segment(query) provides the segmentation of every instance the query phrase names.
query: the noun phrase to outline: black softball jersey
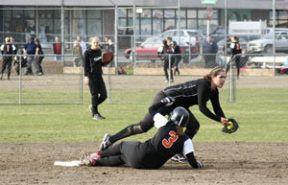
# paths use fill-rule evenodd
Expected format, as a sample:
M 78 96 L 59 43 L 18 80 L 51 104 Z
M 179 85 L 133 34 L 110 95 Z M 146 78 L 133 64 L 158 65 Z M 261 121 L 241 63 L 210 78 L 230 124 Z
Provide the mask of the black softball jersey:
M 88 49 L 87 51 L 86 49 L 84 56 L 85 54 L 84 69 L 84 76 L 95 75 L 101 75 L 103 74 L 102 67 L 102 53 L 101 49 L 97 49 L 93 50 L 92 49 Z
M 176 100 L 175 101 L 172 106 L 174 106 L 171 108 L 174 108 L 178 106 L 182 106 L 188 109 L 191 106 L 198 104 L 199 108 L 200 111 L 206 116 L 214 120 L 219 122 L 221 119 L 221 117 L 225 117 L 224 113 L 220 105 L 219 100 L 219 93 L 217 88 L 212 90 L 211 85 L 211 81 L 208 80 L 203 78 L 203 79 L 192 80 L 179 84 L 165 88 L 162 92 L 168 97 L 172 97 Z M 212 106 L 215 113 L 215 114 L 210 111 L 207 107 L 207 101 L 208 101 L 211 100 Z

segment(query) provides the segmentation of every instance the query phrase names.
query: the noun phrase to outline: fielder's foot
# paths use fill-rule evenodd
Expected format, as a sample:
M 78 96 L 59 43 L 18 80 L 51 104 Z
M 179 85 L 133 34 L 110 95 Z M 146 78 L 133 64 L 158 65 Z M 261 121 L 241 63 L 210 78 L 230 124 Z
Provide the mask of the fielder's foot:
M 188 162 L 186 158 L 181 154 L 177 154 L 175 155 L 170 159 L 173 161 L 175 161 L 181 163 L 187 163 Z
M 101 151 L 109 147 L 112 143 L 110 141 L 110 135 L 106 133 L 103 138 L 101 143 L 99 147 L 100 152 Z
M 104 117 L 99 113 L 95 114 L 93 116 L 94 121 L 95 120 L 102 120 L 107 118 Z

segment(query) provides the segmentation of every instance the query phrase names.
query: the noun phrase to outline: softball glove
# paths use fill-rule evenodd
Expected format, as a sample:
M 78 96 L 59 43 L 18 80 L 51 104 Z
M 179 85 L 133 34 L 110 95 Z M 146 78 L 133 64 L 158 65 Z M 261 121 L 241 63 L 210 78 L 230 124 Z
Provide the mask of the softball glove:
M 236 132 L 238 130 L 239 126 L 238 122 L 234 119 L 233 118 L 229 118 L 228 121 L 229 121 L 227 125 L 226 125 L 222 128 L 222 132 L 231 134 L 232 133 Z

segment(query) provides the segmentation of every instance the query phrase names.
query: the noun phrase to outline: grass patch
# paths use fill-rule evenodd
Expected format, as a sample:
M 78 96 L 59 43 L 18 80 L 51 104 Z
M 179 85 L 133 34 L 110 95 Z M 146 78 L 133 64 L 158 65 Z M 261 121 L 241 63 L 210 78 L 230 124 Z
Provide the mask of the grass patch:
M 112 102 L 105 101 L 99 108 L 101 113 L 108 118 L 102 121 L 92 121 L 88 108 L 90 96 L 85 90 L 84 99 L 84 104 L 77 104 L 51 105 L 47 104 L 41 105 L 0 105 L 0 143 L 51 143 L 100 141 L 105 133 L 114 133 L 132 123 L 136 123 L 142 119 L 147 111 L 147 109 L 157 91 L 155 90 L 130 90 L 117 89 L 112 91 Z M 222 107 L 227 117 L 233 117 L 237 119 L 240 125 L 240 129 L 234 134 L 225 134 L 221 133 L 221 125 L 207 118 L 199 111 L 197 106 L 192 107 L 191 110 L 199 120 L 201 125 L 200 129 L 194 140 L 201 142 L 221 142 L 226 141 L 263 142 L 288 142 L 288 116 L 287 112 L 288 108 L 288 96 L 287 89 L 239 89 L 237 92 L 237 98 L 236 103 L 228 103 L 228 95 L 229 89 L 221 91 L 220 95 Z M 128 138 L 128 140 L 135 139 L 144 140 L 152 136 L 156 129 L 153 129 L 146 133 Z M 55 95 L 50 91 L 42 92 L 48 99 L 52 99 Z M 80 95 L 74 94 L 67 94 L 71 99 L 71 95 L 77 97 Z

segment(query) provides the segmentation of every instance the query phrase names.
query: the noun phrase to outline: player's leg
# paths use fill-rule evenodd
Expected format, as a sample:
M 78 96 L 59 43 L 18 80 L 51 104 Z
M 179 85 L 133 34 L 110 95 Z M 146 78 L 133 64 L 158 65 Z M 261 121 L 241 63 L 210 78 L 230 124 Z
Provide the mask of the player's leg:
M 125 164 L 121 158 L 121 155 L 114 155 L 116 156 L 105 157 L 98 160 L 96 162 L 94 166 L 120 166 Z
M 139 123 L 137 124 L 133 124 L 128 126 L 120 131 L 114 135 L 111 135 L 109 140 L 110 140 L 111 143 L 113 143 L 124 138 L 134 135 L 139 134 L 145 132 L 142 129 L 140 124 Z
M 135 142 L 132 141 L 128 142 L 122 142 L 107 148 L 106 150 L 100 151 L 100 155 L 99 159 L 96 160 L 92 163 L 96 166 L 117 166 L 125 164 L 127 166 L 135 167 L 138 163 L 138 159 L 139 159 L 137 155 L 139 153 L 136 148 L 137 148 L 140 143 L 141 142 Z
M 141 121 L 139 123 L 130 125 L 113 135 L 105 134 L 99 148 L 102 150 L 108 147 L 117 141 L 130 136 L 143 133 L 148 131 L 149 130 L 153 127 L 153 120 L 152 116 L 148 113 L 147 113 L 144 119 Z
M 148 112 L 145 116 L 143 120 L 138 123 L 130 125 L 113 135 L 105 134 L 99 148 L 102 150 L 106 148 L 115 142 L 122 139 L 133 135 L 140 134 L 149 130 L 154 126 L 154 123 L 152 115 Z M 153 101 L 152 105 L 157 103 L 166 96 L 161 92 L 159 92 L 155 97 Z
M 34 56 L 28 56 L 27 63 L 27 69 L 26 74 L 29 75 L 33 75 L 32 64 L 34 60 Z
M 240 66 L 241 68 L 240 63 L 240 56 L 236 56 L 235 59 L 235 63 L 237 71 L 237 79 L 239 79 L 240 71 Z
M 119 144 L 114 145 L 102 151 L 98 151 L 95 153 L 90 154 L 90 155 L 83 158 L 82 160 L 85 165 L 90 166 L 118 166 L 124 164 L 123 160 L 121 158 L 121 153 L 120 148 L 122 144 L 123 143 L 119 143 Z
M 97 90 L 98 94 L 97 107 L 97 111 L 96 115 L 97 119 L 105 119 L 105 117 L 101 115 L 98 109 L 98 106 L 102 103 L 107 99 L 107 92 L 105 84 L 102 76 L 99 76 L 97 81 Z
M 36 58 L 35 56 L 34 65 L 34 66 L 36 74 L 37 76 L 40 72 L 40 58 L 38 55 Z
M 107 92 L 105 84 L 102 76 L 100 76 L 98 81 L 99 89 L 99 93 L 100 95 L 98 101 L 98 105 L 100 104 L 107 99 Z
M 169 64 L 167 60 L 164 60 L 164 62 L 163 69 L 166 81 L 168 82 L 169 78 L 168 72 L 169 68 L 168 70 L 169 67 Z
M 101 80 L 99 82 L 99 77 L 95 76 L 91 77 L 89 77 L 89 86 L 91 97 L 91 108 L 92 116 L 94 120 L 98 120 L 105 119 L 104 117 L 99 114 L 98 108 L 99 102 L 104 101 L 100 100 L 99 94 L 101 91 L 101 84 L 102 86 Z M 102 99 L 103 99 L 105 95 L 103 94 L 101 95 L 103 95 Z M 101 77 L 102 81 L 103 79 Z M 106 93 L 106 88 L 105 91 Z M 89 108 L 90 110 L 90 107 Z
M 144 131 L 143 128 L 141 126 L 141 122 L 137 124 L 134 124 L 130 125 L 125 128 L 121 130 L 117 133 L 113 135 L 105 134 L 99 148 L 101 150 L 103 150 L 111 145 L 117 141 L 130 136 L 143 133 L 144 132 L 145 132 L 148 130 Z M 146 126 L 145 129 L 148 129 L 150 127 Z M 153 125 L 153 119 L 152 121 L 152 127 Z M 149 117 L 148 115 L 147 117 Z M 145 118 L 144 119 L 145 121 Z
M 9 81 L 11 73 L 12 65 L 12 58 L 13 57 L 9 58 L 9 60 L 7 64 L 7 77 Z
M 1 70 L 1 80 L 2 80 L 4 72 L 6 68 L 7 64 L 7 59 L 3 57 L 3 62 Z
M 92 110 L 91 108 L 92 118 L 97 112 L 98 114 L 98 94 L 97 85 L 95 80 L 94 77 L 89 77 L 89 88 L 91 96 L 91 100 Z
M 120 149 L 122 156 L 121 154 L 122 159 L 127 167 L 128 166 L 135 168 L 142 168 L 141 159 L 143 159 L 143 155 L 145 155 L 145 152 L 144 152 L 139 149 L 141 143 L 136 141 L 126 141 L 128 142 L 123 142 L 121 146 L 120 145 Z

